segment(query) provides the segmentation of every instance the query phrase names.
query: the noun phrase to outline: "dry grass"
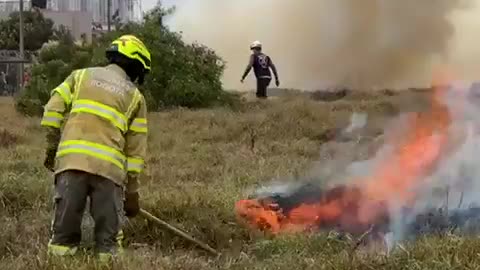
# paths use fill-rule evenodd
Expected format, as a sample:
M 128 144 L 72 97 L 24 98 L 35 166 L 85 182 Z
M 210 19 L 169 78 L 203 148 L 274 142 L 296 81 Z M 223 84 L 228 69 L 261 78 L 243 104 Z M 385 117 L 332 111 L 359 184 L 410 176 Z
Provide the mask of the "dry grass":
M 210 258 L 187 243 L 138 218 L 130 222 L 126 229 L 129 247 L 127 256 L 115 265 L 114 269 L 421 269 L 479 269 L 480 241 L 450 237 L 439 239 L 425 239 L 390 256 L 349 254 L 348 243 L 320 235 L 287 236 L 271 239 L 247 231 L 237 224 L 233 211 L 233 203 L 244 196 L 247 190 L 273 179 L 288 177 L 298 179 L 319 160 L 326 163 L 332 156 L 346 154 L 341 148 L 347 146 L 352 159 L 362 158 L 354 152 L 373 142 L 387 119 L 401 111 L 424 109 L 425 92 L 381 93 L 354 93 L 334 102 L 317 102 L 296 97 L 281 98 L 264 102 L 248 102 L 235 111 L 220 108 L 204 110 L 174 110 L 150 115 L 150 128 L 151 132 L 147 172 L 142 179 L 142 207 L 215 247 L 224 254 L 218 258 Z M 0 147 L 0 248 L 0 269 L 98 269 L 89 253 L 89 240 L 85 242 L 86 253 L 71 260 L 59 260 L 49 261 L 45 253 L 48 239 L 51 209 L 51 176 L 42 168 L 43 148 L 43 135 L 38 125 L 38 119 L 27 119 L 15 114 L 10 100 L 3 98 L 0 102 L 0 131 L 0 143 L 10 147 Z M 366 111 L 372 116 L 361 141 L 356 138 L 342 142 L 328 142 L 335 130 L 346 126 L 351 112 Z

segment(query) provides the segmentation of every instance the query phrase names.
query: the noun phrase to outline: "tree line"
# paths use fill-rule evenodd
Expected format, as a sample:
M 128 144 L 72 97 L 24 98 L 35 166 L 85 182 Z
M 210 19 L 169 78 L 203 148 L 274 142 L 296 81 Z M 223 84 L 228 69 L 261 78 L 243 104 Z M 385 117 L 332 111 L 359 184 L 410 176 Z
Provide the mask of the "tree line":
M 225 67 L 225 61 L 213 50 L 204 45 L 197 43 L 186 43 L 180 34 L 169 30 L 162 22 L 164 17 L 175 10 L 165 10 L 160 5 L 146 13 L 142 22 L 132 22 L 124 24 L 117 23 L 115 30 L 93 39 L 91 43 L 83 41 L 75 41 L 66 27 L 55 27 L 53 21 L 44 17 L 40 11 L 36 10 L 25 12 L 24 19 L 25 24 L 24 37 L 25 49 L 32 52 L 36 55 L 29 82 L 16 98 L 16 106 L 19 111 L 28 115 L 37 115 L 43 112 L 42 106 L 48 99 L 50 91 L 63 81 L 72 71 L 76 69 L 106 64 L 104 51 L 111 41 L 123 34 L 132 33 L 142 39 L 152 53 L 152 72 L 147 77 L 145 83 L 140 89 L 144 94 L 151 110 L 155 111 L 174 106 L 197 108 L 219 105 L 233 105 L 238 98 L 234 95 L 223 90 L 221 80 Z M 16 50 L 18 46 L 18 13 L 12 13 L 9 18 L 0 22 L 0 31 L 2 35 L 0 42 L 0 50 Z

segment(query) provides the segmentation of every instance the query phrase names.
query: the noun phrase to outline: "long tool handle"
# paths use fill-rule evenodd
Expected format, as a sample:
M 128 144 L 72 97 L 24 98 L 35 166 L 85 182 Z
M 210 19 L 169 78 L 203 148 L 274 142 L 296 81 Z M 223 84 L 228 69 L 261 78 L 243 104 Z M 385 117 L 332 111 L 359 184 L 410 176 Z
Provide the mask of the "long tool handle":
M 207 244 L 195 239 L 189 235 L 177 228 L 162 220 L 143 209 L 140 209 L 140 214 L 145 218 L 170 231 L 183 238 L 193 243 L 212 254 L 216 256 L 220 255 L 219 254 L 218 252 Z

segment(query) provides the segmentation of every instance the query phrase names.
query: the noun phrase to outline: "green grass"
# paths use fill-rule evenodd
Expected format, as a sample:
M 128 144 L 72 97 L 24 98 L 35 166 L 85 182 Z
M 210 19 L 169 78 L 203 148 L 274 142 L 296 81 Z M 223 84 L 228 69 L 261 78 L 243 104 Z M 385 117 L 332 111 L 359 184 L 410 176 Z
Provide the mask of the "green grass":
M 221 251 L 220 258 L 213 258 L 181 239 L 138 217 L 127 224 L 126 230 L 128 254 L 114 265 L 114 269 L 356 269 L 480 269 L 480 241 L 455 237 L 427 238 L 406 246 L 387 256 L 379 252 L 368 252 L 364 248 L 352 249 L 352 242 L 325 235 L 295 235 L 272 238 L 247 230 L 237 223 L 233 210 L 235 201 L 246 196 L 248 191 L 274 179 L 289 178 L 298 182 L 314 166 L 321 166 L 331 158 L 345 153 L 335 151 L 342 143 L 329 141 L 331 130 L 345 127 L 352 112 L 368 111 L 370 119 L 362 140 L 357 138 L 345 143 L 354 144 L 350 152 L 359 151 L 352 158 L 366 157 L 373 151 L 368 147 L 381 132 L 386 120 L 399 112 L 425 109 L 425 92 L 406 91 L 398 94 L 355 92 L 336 102 L 318 102 L 298 97 L 279 98 L 264 102 L 248 101 L 233 110 L 221 108 L 194 110 L 178 109 L 149 115 L 150 130 L 148 168 L 142 178 L 141 199 L 142 207 Z M 0 107 L 0 229 L 0 269 L 100 269 L 91 256 L 89 236 L 85 241 L 85 253 L 68 260 L 49 259 L 46 255 L 51 213 L 52 176 L 42 167 L 44 142 L 38 119 L 27 119 L 15 113 L 11 99 L 1 99 Z M 85 224 L 86 237 L 91 235 L 91 221 Z M 332 155 L 321 155 L 327 150 L 332 148 Z

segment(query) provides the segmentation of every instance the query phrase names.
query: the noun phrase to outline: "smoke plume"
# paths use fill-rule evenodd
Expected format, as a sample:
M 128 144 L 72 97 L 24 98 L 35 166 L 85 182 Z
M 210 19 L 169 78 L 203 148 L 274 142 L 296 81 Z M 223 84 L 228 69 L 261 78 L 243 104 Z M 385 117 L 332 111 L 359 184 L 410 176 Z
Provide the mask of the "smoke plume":
M 476 31 L 475 27 L 479 12 L 472 1 L 452 0 L 369 0 L 365 1 L 351 0 L 244 0 L 240 1 L 204 0 L 176 0 L 177 10 L 169 22 L 174 31 L 182 31 L 186 40 L 201 42 L 215 49 L 228 63 L 224 78 L 225 88 L 244 89 L 254 87 L 253 79 L 246 85 L 241 85 L 239 81 L 248 60 L 250 42 L 260 40 L 264 45 L 264 51 L 272 57 L 279 70 L 282 86 L 310 90 L 331 86 L 345 86 L 364 89 L 390 87 L 395 88 L 426 86 L 430 83 L 432 65 L 441 62 L 451 64 L 464 75 L 471 78 L 480 66 L 480 59 L 474 57 Z
M 480 171 L 476 157 L 480 146 L 479 132 L 480 128 L 480 84 L 461 83 L 454 81 L 450 87 L 437 87 L 432 98 L 431 108 L 428 112 L 408 113 L 392 120 L 396 125 L 388 125 L 385 133 L 384 144 L 371 159 L 364 161 L 355 161 L 345 168 L 347 173 L 341 172 L 326 179 L 320 177 L 301 183 L 275 183 L 259 189 L 247 200 L 238 201 L 235 209 L 238 216 L 254 228 L 269 231 L 273 233 L 283 233 L 316 230 L 334 230 L 358 234 L 372 228 L 381 233 L 390 233 L 389 246 L 396 240 L 411 239 L 423 234 L 457 229 L 461 233 L 480 233 L 480 185 L 475 181 L 480 175 Z M 351 124 L 345 131 L 356 125 L 360 128 L 365 125 L 358 115 L 351 118 Z

